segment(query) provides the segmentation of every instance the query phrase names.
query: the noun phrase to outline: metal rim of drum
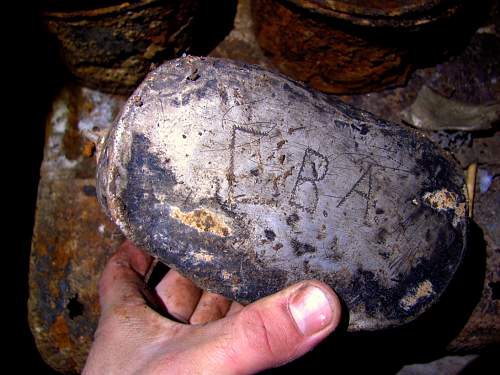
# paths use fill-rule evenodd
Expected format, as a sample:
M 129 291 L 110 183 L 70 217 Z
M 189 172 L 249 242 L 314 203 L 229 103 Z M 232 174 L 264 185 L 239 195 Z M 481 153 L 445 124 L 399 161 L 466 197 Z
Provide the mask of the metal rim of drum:
M 198 10 L 196 6 L 200 0 L 137 0 L 121 3 L 111 0 L 100 4 L 83 4 L 80 10 L 77 6 L 63 8 L 51 7 L 42 15 L 50 33 L 55 35 L 60 43 L 62 57 L 71 75 L 83 85 L 113 94 L 130 95 L 150 69 L 152 63 L 155 64 L 184 50 L 192 44 L 192 29 Z M 151 22 L 155 22 L 154 28 Z
M 448 0 L 400 0 L 401 6 L 383 6 L 383 1 L 365 1 L 367 4 L 351 4 L 345 1 L 329 0 L 284 0 L 308 11 L 322 15 L 350 22 L 361 26 L 407 28 L 418 27 L 448 18 L 454 15 L 460 8 L 462 1 L 458 0 L 446 1 Z
M 440 30 L 451 27 L 465 4 L 465 0 L 400 0 L 390 2 L 402 4 L 382 13 L 382 1 L 358 0 L 349 5 L 345 0 L 255 0 L 253 14 L 256 36 L 261 48 L 280 71 L 321 91 L 333 94 L 355 94 L 371 92 L 404 84 L 415 67 L 415 58 L 422 43 Z M 365 3 L 376 3 L 377 7 L 359 5 Z M 287 28 L 282 34 L 279 30 Z
M 44 14 L 45 17 L 52 18 L 62 18 L 66 19 L 77 18 L 88 18 L 106 16 L 113 14 L 118 13 L 126 12 L 136 10 L 150 5 L 156 3 L 162 2 L 164 0 L 141 0 L 136 3 L 131 3 L 127 2 L 114 5 L 111 5 L 100 8 L 77 10 L 67 10 L 46 11 Z

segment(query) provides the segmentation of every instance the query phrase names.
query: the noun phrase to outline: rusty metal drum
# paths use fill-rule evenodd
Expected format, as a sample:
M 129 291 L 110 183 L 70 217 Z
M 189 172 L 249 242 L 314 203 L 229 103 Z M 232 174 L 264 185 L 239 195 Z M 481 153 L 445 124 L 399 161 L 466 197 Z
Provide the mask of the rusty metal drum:
M 351 330 L 376 330 L 399 325 L 414 319 L 436 302 L 448 285 L 461 261 L 465 250 L 467 221 L 463 178 L 460 169 L 428 140 L 417 132 L 382 120 L 264 69 L 220 59 L 188 57 L 167 62 L 148 76 L 131 97 L 109 134 L 99 157 L 97 184 L 97 196 L 106 212 L 129 239 L 197 283 L 201 287 L 246 304 L 302 279 L 320 279 L 333 286 L 349 308 Z
M 436 38 L 462 8 L 462 1 L 428 0 L 404 0 L 390 1 L 368 0 L 345 1 L 329 0 L 254 0 L 253 5 L 253 15 L 256 36 L 263 51 L 280 71 L 315 88 L 328 93 L 341 94 L 365 93 L 404 83 L 412 71 L 416 58 L 418 43 L 432 44 Z
M 62 57 L 71 74 L 83 85 L 112 93 L 129 94 L 141 81 L 149 71 L 153 63 L 158 63 L 167 58 L 172 58 L 188 50 L 192 42 L 192 29 L 198 15 L 199 0 L 139 0 L 127 2 L 109 0 L 104 2 L 50 1 L 44 16 L 49 32 L 57 38 L 61 47 Z

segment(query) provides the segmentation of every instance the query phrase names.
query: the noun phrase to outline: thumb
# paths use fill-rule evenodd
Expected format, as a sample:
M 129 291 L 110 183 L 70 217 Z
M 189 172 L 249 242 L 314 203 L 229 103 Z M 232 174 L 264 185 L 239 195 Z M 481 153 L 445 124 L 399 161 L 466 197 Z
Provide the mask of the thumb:
M 227 373 L 235 374 L 252 373 L 284 364 L 304 354 L 309 351 L 332 332 L 340 322 L 341 305 L 337 296 L 326 284 L 316 281 L 306 281 L 294 285 L 275 294 L 262 299 L 247 306 L 236 314 L 219 321 L 224 326 L 219 328 L 224 332 L 219 337 L 223 338 L 223 344 L 214 346 L 225 353 L 219 353 L 218 357 L 227 358 Z

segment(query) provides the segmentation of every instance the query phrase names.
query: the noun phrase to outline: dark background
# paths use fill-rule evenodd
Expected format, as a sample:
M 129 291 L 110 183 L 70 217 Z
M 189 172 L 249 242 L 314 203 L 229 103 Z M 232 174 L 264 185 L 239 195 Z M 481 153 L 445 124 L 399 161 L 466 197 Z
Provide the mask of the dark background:
M 3 200 L 2 236 L 4 245 L 2 275 L 5 279 L 3 285 L 2 312 L 8 316 L 3 319 L 2 325 L 8 334 L 2 334 L 5 357 L 12 365 L 3 364 L 19 373 L 26 369 L 38 374 L 56 374 L 42 360 L 37 350 L 27 322 L 28 276 L 30 250 L 40 166 L 43 154 L 45 120 L 54 94 L 61 84 L 64 74 L 53 45 L 49 41 L 40 21 L 38 9 L 36 3 L 24 2 L 11 9 L 6 3 L 6 8 L 2 8 L 3 44 L 2 59 L 4 64 L 2 106 L 2 127 L 5 131 L 2 137 L 2 163 L 4 170 L 2 185 L 7 191 L 2 194 Z

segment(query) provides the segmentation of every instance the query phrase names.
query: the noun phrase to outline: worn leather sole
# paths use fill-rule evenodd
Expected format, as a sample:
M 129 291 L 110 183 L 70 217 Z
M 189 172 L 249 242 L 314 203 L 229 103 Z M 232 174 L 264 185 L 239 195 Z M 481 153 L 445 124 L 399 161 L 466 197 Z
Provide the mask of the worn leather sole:
M 417 132 L 376 118 L 372 115 L 304 87 L 282 76 L 256 67 L 220 59 L 188 57 L 167 62 L 149 75 L 131 97 L 109 135 L 100 156 L 98 171 L 98 197 L 105 210 L 128 238 L 204 288 L 244 303 L 263 297 L 299 280 L 320 279 L 331 285 L 349 308 L 349 330 L 374 330 L 402 324 L 416 318 L 437 300 L 449 283 L 462 258 L 466 241 L 467 208 L 461 171 L 429 141 Z

